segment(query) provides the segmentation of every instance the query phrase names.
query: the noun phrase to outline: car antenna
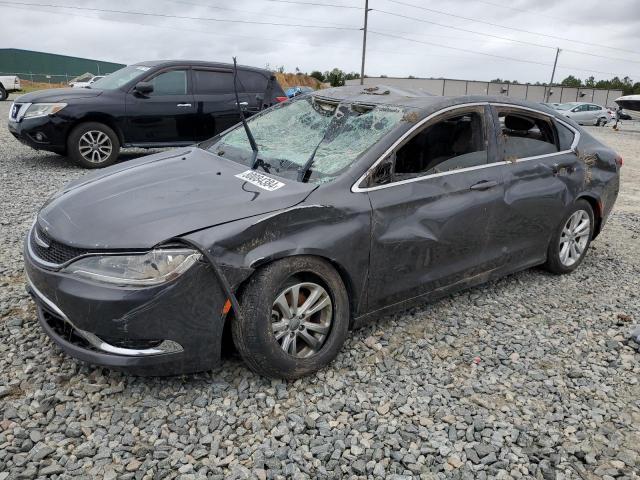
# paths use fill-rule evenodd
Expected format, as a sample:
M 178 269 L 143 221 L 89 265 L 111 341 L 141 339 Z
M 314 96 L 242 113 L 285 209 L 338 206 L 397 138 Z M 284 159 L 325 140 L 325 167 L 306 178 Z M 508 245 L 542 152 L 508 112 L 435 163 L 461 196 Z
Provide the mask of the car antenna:
M 239 114 L 253 153 L 252 158 L 250 164 L 252 169 L 255 170 L 259 166 L 258 151 L 258 147 L 249 126 L 247 122 L 240 102 L 237 85 L 237 63 L 235 55 L 233 58 L 234 74 L 233 81 L 234 79 L 234 91 Z

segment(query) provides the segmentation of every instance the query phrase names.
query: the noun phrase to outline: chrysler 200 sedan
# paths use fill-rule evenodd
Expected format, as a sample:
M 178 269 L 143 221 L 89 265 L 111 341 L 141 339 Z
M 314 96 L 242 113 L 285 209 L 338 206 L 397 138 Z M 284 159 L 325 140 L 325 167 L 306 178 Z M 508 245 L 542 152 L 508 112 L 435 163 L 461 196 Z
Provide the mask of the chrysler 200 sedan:
M 558 274 L 570 273 L 582 263 L 592 239 L 601 231 L 618 195 L 621 158 L 569 119 L 541 105 L 493 97 L 444 97 L 383 87 L 356 86 L 320 91 L 277 105 L 228 130 L 199 145 L 156 154 L 111 167 L 71 183 L 44 203 L 26 239 L 24 256 L 29 289 L 35 301 L 42 329 L 65 351 L 80 360 L 140 374 L 161 375 L 208 370 L 219 362 L 222 344 L 231 341 L 251 369 L 268 377 L 298 378 L 326 366 L 339 352 L 349 330 L 379 316 L 540 264 Z

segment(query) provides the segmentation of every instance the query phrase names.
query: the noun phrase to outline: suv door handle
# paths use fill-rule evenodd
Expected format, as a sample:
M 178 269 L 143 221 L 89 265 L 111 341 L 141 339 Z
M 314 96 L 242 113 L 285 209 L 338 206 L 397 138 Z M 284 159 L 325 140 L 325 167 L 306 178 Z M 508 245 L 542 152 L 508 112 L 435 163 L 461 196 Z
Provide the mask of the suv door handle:
M 193 105 L 190 103 L 181 103 L 176 105 L 178 106 L 176 107 L 190 107 Z
M 494 187 L 498 185 L 498 181 L 490 181 L 484 180 L 475 184 L 470 187 L 470 190 L 480 191 L 489 189 Z

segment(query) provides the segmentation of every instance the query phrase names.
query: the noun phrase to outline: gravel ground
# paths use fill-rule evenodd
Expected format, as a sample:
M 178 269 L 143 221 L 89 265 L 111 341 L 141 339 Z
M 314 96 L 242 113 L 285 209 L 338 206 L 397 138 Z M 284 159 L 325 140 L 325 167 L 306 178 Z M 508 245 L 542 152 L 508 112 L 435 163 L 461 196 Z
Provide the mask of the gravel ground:
M 552 276 L 536 268 L 381 321 L 354 333 L 333 365 L 314 376 L 293 382 L 271 381 L 252 374 L 237 357 L 227 358 L 216 371 L 176 378 L 139 378 L 84 365 L 62 354 L 38 328 L 34 309 L 24 289 L 20 243 L 41 202 L 63 184 L 86 173 L 59 156 L 31 151 L 14 140 L 4 125 L 0 126 L 1 205 L 0 307 L 0 478 L 224 478 L 543 478 L 548 479 L 637 478 L 640 467 L 640 355 L 628 340 L 630 328 L 640 320 L 640 130 L 618 132 L 603 128 L 591 130 L 625 156 L 622 191 L 614 214 L 577 272 L 569 276 Z M 0 120 L 7 117 L 9 102 L 0 103 Z

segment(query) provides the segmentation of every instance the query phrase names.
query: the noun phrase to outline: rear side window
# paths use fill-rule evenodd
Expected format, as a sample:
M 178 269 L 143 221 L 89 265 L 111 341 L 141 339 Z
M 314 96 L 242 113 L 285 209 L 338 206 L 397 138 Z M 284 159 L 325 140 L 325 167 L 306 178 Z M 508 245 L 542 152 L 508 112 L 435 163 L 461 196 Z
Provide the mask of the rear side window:
M 524 158 L 554 153 L 559 150 L 556 141 L 552 124 L 548 118 L 527 113 L 527 112 L 514 109 L 502 110 L 498 109 L 498 113 L 500 125 L 501 137 L 504 159 L 508 161 L 513 161 Z
M 187 94 L 187 72 L 184 70 L 175 70 L 162 73 L 152 79 L 151 82 L 153 84 L 154 88 L 152 95 L 183 95 Z
M 566 150 L 570 150 L 574 140 L 575 135 L 573 131 L 559 122 L 556 122 L 557 132 L 558 132 L 559 144 L 560 150 L 564 151 Z
M 265 76 L 257 72 L 247 71 L 239 71 L 238 74 L 243 87 L 244 87 L 245 92 L 252 93 L 262 93 L 266 91 L 267 84 L 268 80 Z
M 396 152 L 394 174 L 395 180 L 401 180 L 418 176 L 440 173 L 487 164 L 487 145 L 485 133 L 484 113 L 480 110 L 453 114 L 427 126 Z
M 220 71 L 194 70 L 195 90 L 197 94 L 210 94 L 233 93 L 234 89 L 233 73 Z

